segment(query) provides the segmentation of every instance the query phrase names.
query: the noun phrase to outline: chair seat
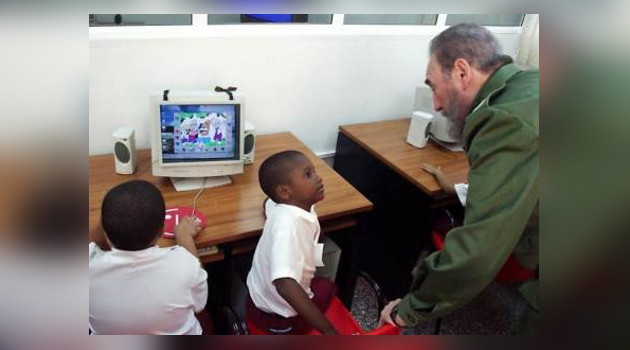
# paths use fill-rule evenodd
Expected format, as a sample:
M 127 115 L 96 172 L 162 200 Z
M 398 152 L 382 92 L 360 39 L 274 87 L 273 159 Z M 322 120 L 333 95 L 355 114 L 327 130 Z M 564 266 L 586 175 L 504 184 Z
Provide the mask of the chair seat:
M 503 283 L 525 282 L 535 277 L 537 272 L 521 267 L 515 257 L 511 254 L 506 262 L 495 278 L 495 281 Z M 432 240 L 436 250 L 442 250 L 444 247 L 444 236 L 436 230 L 432 231 Z
M 335 297 L 326 311 L 325 316 L 342 335 L 399 335 L 399 329 L 391 325 L 387 324 L 372 331 L 366 332 L 361 328 L 339 299 Z M 246 319 L 246 324 L 251 335 L 265 335 L 266 333 L 254 325 L 250 320 Z M 306 335 L 322 335 L 319 331 L 313 329 Z

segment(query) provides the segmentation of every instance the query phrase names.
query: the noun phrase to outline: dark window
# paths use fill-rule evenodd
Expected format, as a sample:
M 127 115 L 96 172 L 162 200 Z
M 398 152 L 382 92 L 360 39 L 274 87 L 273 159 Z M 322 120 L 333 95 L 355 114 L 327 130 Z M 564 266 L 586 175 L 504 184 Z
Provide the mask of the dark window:
M 192 14 L 107 14 L 89 14 L 89 27 L 96 27 L 127 26 L 150 26 L 173 25 L 192 25 Z
M 208 24 L 225 24 L 258 23 L 297 23 L 320 24 L 332 24 L 332 14 L 208 14 Z
M 438 14 L 358 14 L 346 14 L 344 17 L 344 24 L 349 25 L 436 25 Z
M 521 26 L 524 18 L 524 14 L 512 14 L 490 15 L 464 14 L 450 15 L 450 13 L 447 17 L 446 22 L 447 25 L 454 25 L 460 23 L 466 22 L 475 23 L 479 25 L 490 26 Z

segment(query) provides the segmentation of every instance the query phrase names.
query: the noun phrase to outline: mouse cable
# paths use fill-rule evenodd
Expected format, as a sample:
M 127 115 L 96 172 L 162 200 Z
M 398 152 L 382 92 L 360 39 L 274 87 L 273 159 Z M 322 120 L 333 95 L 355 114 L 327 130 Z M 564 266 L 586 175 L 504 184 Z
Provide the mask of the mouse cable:
M 198 192 L 193 201 L 192 207 L 192 211 L 191 216 L 194 216 L 196 211 L 196 204 L 197 200 L 205 189 L 206 177 L 204 177 L 202 183 L 200 190 Z

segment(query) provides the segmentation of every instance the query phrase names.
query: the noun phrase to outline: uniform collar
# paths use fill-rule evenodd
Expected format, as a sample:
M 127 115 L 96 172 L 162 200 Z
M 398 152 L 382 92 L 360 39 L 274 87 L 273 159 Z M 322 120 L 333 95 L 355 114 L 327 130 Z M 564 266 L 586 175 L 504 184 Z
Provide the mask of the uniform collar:
M 472 104 L 468 114 L 471 114 L 488 96 L 494 92 L 503 88 L 506 84 L 507 80 L 520 71 L 520 69 L 514 64 L 506 64 L 500 68 L 491 76 L 488 79 L 482 87 L 477 95 L 474 100 Z
M 310 212 L 308 212 L 301 208 L 297 206 L 286 204 L 277 204 L 278 208 L 282 208 L 292 213 L 292 214 L 297 216 L 308 220 L 312 222 L 317 222 L 318 220 L 317 215 L 315 211 L 315 205 L 311 206 L 311 208 Z
M 123 255 L 139 257 L 149 256 L 153 254 L 155 251 L 159 251 L 161 249 L 156 245 L 148 247 L 142 250 L 134 251 L 122 250 L 112 247 L 111 250 L 112 252 L 117 254 L 118 255 Z
M 466 152 L 469 149 L 472 135 L 471 134 L 474 123 L 471 119 L 471 117 L 480 107 L 488 105 L 487 101 L 490 96 L 496 92 L 501 90 L 505 87 L 507 82 L 512 76 L 521 71 L 515 64 L 506 64 L 500 68 L 491 76 L 488 79 L 482 87 L 473 102 L 466 118 L 462 135 L 462 139 Z

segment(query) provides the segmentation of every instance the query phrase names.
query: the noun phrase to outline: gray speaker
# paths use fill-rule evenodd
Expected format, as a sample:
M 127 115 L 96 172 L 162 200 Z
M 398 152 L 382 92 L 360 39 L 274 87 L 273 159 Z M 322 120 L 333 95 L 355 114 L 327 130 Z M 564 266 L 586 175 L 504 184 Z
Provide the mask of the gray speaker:
M 243 160 L 245 165 L 249 165 L 254 162 L 255 146 L 255 129 L 254 125 L 246 121 L 245 120 L 244 131 L 244 150 L 243 155 L 244 153 Z
M 135 131 L 131 128 L 120 128 L 114 132 L 112 136 L 114 140 L 114 148 L 115 168 L 117 173 L 127 175 L 133 174 L 136 169 L 137 162 L 135 144 Z

